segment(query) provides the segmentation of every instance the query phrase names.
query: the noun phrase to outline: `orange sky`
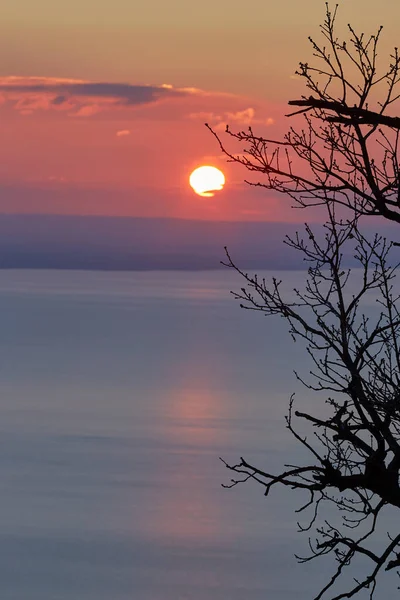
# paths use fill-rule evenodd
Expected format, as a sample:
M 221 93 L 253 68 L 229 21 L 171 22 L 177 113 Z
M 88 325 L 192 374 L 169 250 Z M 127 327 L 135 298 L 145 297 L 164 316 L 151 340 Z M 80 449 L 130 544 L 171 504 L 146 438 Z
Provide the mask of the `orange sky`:
M 241 182 L 247 173 L 226 163 L 210 133 L 204 127 L 205 120 L 222 131 L 226 122 L 241 129 L 251 124 L 258 132 L 272 137 L 281 135 L 287 127 L 286 101 L 303 93 L 302 83 L 292 76 L 298 61 L 311 58 L 306 35 L 315 35 L 325 12 L 323 0 L 290 0 L 280 3 L 256 0 L 247 8 L 237 0 L 204 0 L 198 4 L 177 0 L 137 3 L 126 0 L 71 0 L 63 4 L 48 0 L 3 0 L 0 9 L 0 50 L 2 57 L 0 72 L 0 211 L 148 216 L 176 216 L 188 218 L 286 220 L 299 218 L 288 209 L 289 203 L 249 189 Z M 385 27 L 384 52 L 396 42 L 400 5 L 389 0 L 382 0 L 379 5 L 371 0 L 342 1 L 338 20 L 373 32 L 381 22 Z M 210 163 L 223 168 L 228 180 L 225 191 L 211 199 L 197 197 L 188 187 L 188 175 L 197 165 Z

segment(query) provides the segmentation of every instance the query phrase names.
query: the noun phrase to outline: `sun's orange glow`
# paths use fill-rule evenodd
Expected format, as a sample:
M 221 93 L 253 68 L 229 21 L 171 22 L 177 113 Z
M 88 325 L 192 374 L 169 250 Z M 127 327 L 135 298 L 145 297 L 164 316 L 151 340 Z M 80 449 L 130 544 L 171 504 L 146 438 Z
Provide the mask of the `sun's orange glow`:
M 222 190 L 225 184 L 225 177 L 222 171 L 215 167 L 206 165 L 199 167 L 192 172 L 189 179 L 190 187 L 199 195 L 205 197 L 213 197 L 215 192 Z

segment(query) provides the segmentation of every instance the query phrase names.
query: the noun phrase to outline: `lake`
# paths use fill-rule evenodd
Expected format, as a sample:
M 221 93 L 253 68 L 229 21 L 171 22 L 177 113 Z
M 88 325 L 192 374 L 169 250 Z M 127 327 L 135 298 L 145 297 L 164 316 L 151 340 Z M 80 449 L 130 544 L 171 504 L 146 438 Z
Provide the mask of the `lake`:
M 298 448 L 283 426 L 290 393 L 301 391 L 291 370 L 307 365 L 303 346 L 291 342 L 283 321 L 241 310 L 228 292 L 242 284 L 232 271 L 111 273 L 60 271 L 0 271 L 0 431 L 0 575 L 2 600 L 269 600 L 310 599 L 329 564 L 298 566 L 292 554 L 307 550 L 307 539 L 296 534 L 295 508 L 302 499 L 277 489 L 267 501 L 260 486 L 247 484 L 228 491 L 220 486 L 231 478 L 218 457 L 233 461 L 243 456 L 273 470 L 292 458 Z M 283 273 L 289 288 L 305 278 L 301 272 Z

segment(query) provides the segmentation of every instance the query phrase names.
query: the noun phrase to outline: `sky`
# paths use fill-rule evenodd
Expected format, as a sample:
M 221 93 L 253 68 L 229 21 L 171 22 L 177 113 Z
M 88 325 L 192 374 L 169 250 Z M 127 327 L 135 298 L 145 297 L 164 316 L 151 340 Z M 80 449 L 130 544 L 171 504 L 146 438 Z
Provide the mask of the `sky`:
M 312 59 L 307 35 L 318 37 L 318 26 L 323 20 L 325 3 L 321 0 L 253 0 L 250 6 L 238 0 L 169 1 L 95 0 L 70 0 L 64 3 L 51 0 L 2 0 L 0 7 L 0 204 L 0 213 L 22 213 L 163 217 L 221 220 L 291 221 L 304 218 L 290 208 L 290 201 L 250 188 L 243 183 L 246 171 L 227 162 L 204 123 L 208 122 L 222 134 L 226 123 L 239 130 L 251 125 L 260 134 L 279 138 L 288 128 L 287 101 L 304 93 L 303 82 L 293 75 L 299 61 Z M 339 7 L 339 31 L 344 31 L 347 21 L 364 31 L 373 33 L 380 24 L 384 25 L 383 55 L 397 42 L 400 5 L 392 0 L 343 0 Z M 211 198 L 198 197 L 188 186 L 189 173 L 201 164 L 211 164 L 224 170 L 227 182 L 224 190 Z

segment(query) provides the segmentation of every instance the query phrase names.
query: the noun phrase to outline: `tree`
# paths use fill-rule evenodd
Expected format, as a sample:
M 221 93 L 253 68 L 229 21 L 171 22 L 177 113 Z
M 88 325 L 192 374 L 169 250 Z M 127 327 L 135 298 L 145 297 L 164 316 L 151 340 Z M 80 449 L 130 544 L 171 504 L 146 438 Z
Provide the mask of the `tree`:
M 294 396 L 290 400 L 286 426 L 309 455 L 307 462 L 285 466 L 280 473 L 274 474 L 241 458 L 237 464 L 224 464 L 235 474 L 228 488 L 250 480 L 262 485 L 267 496 L 274 486 L 281 485 L 308 495 L 297 512 L 310 512 L 308 521 L 299 528 L 310 533 L 310 555 L 298 560 L 306 561 L 321 557 L 332 557 L 336 563 L 329 581 L 315 596 L 315 600 L 334 594 L 333 599 L 349 598 L 366 589 L 373 598 L 380 573 L 400 568 L 400 530 L 382 535 L 382 521 L 386 513 L 400 510 L 400 298 L 395 289 L 396 267 L 390 258 L 393 244 L 377 234 L 370 240 L 361 232 L 360 221 L 366 215 L 377 215 L 400 223 L 400 180 L 398 158 L 400 119 L 387 113 L 398 98 L 400 59 L 395 48 L 389 67 L 382 75 L 377 72 L 377 49 L 381 31 L 367 38 L 349 26 L 350 42 L 339 41 L 335 33 L 336 8 L 333 14 L 326 4 L 326 17 L 321 29 L 326 45 L 319 45 L 310 38 L 317 66 L 300 63 L 299 71 L 312 95 L 289 103 L 299 107 L 305 124 L 299 131 L 292 127 L 282 141 L 270 140 L 255 135 L 252 129 L 234 133 L 227 127 L 228 136 L 245 145 L 244 154 L 236 155 L 229 151 L 221 139 L 213 132 L 228 158 L 263 176 L 263 180 L 253 184 L 290 195 L 300 207 L 323 205 L 327 216 L 322 237 L 306 225 L 305 237 L 286 238 L 286 243 L 302 254 L 308 265 L 308 277 L 303 290 L 294 290 L 294 299 L 284 297 L 279 279 L 269 281 L 242 271 L 227 251 L 227 266 L 236 270 L 245 280 L 244 288 L 234 294 L 244 308 L 286 318 L 291 336 L 304 340 L 313 366 L 309 380 L 296 376 L 308 389 L 324 395 L 327 408 L 322 416 L 294 410 Z M 377 299 L 379 310 L 375 318 L 362 312 L 362 301 L 371 294 Z M 355 272 L 345 266 L 343 256 L 350 247 L 359 269 Z M 360 578 L 350 581 L 346 574 L 350 565 L 363 571 Z M 300 419 L 311 427 L 312 435 L 300 433 L 294 419 Z M 335 522 L 323 516 L 327 504 L 336 510 Z M 359 273 L 358 288 L 354 291 L 354 277 Z M 376 93 L 386 86 L 380 100 Z
M 304 122 L 300 129 L 290 128 L 283 140 L 272 140 L 255 135 L 251 127 L 246 131 L 233 132 L 227 125 L 226 134 L 244 146 L 244 153 L 233 155 L 222 142 L 221 138 L 207 125 L 217 139 L 222 150 L 229 160 L 243 165 L 249 171 L 262 174 L 263 180 L 255 183 L 248 181 L 250 185 L 261 186 L 292 197 L 297 206 L 306 207 L 332 202 L 345 206 L 358 215 L 379 215 L 400 224 L 400 177 L 398 159 L 400 128 L 400 118 L 388 114 L 400 96 L 400 56 L 396 47 L 390 57 L 388 69 L 381 73 L 377 69 L 378 46 L 382 28 L 376 34 L 366 38 L 363 33 L 359 34 L 349 25 L 350 41 L 339 41 L 335 33 L 336 10 L 332 13 L 326 3 L 326 18 L 320 29 L 325 42 L 321 46 L 309 37 L 317 64 L 300 63 L 296 74 L 304 80 L 311 95 L 289 101 L 289 105 L 302 107 L 288 116 L 303 114 Z M 294 169 L 294 158 L 301 167 Z

